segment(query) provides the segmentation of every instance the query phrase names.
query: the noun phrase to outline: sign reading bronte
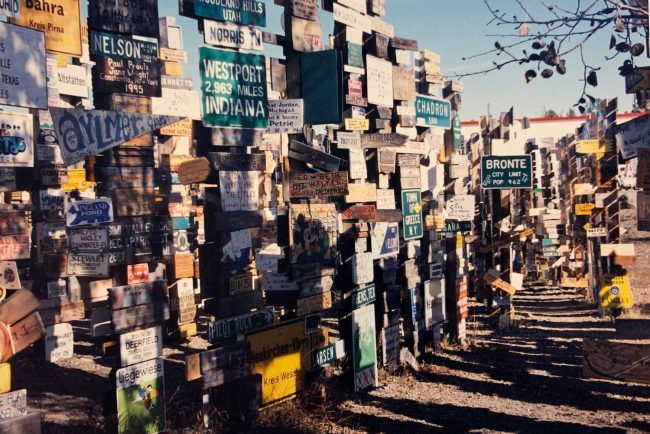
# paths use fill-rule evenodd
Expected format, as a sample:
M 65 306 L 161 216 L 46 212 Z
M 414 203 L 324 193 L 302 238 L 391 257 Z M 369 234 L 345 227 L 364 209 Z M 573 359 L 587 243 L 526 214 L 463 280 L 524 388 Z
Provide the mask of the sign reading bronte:
M 88 19 L 89 27 L 96 30 L 158 38 L 159 34 L 158 9 L 158 0 L 152 0 L 122 1 L 111 0 L 89 0 L 88 11 L 89 14 Z
M 81 13 L 79 0 L 58 0 L 54 1 L 20 0 L 20 16 L 12 20 L 15 24 L 44 32 L 46 48 L 49 51 L 76 56 L 81 56 L 82 52 L 81 35 Z M 32 53 L 32 47 L 29 52 Z
M 84 160 L 86 156 L 93 156 L 138 137 L 152 132 L 182 119 L 181 117 L 170 116 L 95 110 L 50 108 L 64 163 L 69 166 L 73 164 Z
M 245 25 L 251 25 L 261 27 L 266 27 L 266 10 L 264 1 L 250 0 L 230 0 L 226 1 L 204 0 L 194 0 L 194 12 L 196 16 L 227 22 Z
M 425 127 L 438 127 L 446 129 L 451 128 L 451 105 L 449 101 L 421 95 L 416 95 L 415 107 L 416 111 L 416 121 L 418 126 Z
M 292 175 L 290 182 L 290 194 L 291 198 L 311 197 L 343 196 L 347 194 L 348 182 L 348 172 L 334 172 L 332 173 L 324 173 L 310 174 L 308 173 Z
M 532 155 L 520 155 L 518 156 L 485 156 L 481 157 L 481 184 L 483 189 L 532 189 Z
M 0 52 L 0 62 L 3 66 L 3 74 L 6 78 L 0 81 L 0 104 L 7 105 L 41 109 L 48 109 L 46 81 L 47 75 L 45 48 L 45 42 L 44 33 L 9 24 L 0 21 L 0 46 L 4 48 Z M 25 59 L 30 59 L 29 63 Z
M 203 121 L 206 126 L 215 127 L 230 127 L 260 129 L 266 128 L 268 124 L 268 109 L 265 60 L 263 55 L 248 54 L 202 47 L 198 50 L 200 54 L 200 71 L 202 80 L 203 100 Z

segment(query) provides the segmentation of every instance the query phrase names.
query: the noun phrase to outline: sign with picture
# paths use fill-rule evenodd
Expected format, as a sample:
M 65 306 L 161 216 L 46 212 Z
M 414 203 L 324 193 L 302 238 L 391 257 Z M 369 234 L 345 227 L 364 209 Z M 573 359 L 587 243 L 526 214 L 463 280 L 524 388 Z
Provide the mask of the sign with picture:
M 81 30 L 81 17 L 80 2 L 76 0 L 56 0 L 56 2 L 28 0 L 20 0 L 20 16 L 11 20 L 16 24 L 43 32 L 45 36 L 46 50 L 79 57 L 82 53 Z M 33 47 L 30 47 L 30 53 L 33 53 Z
M 31 114 L 23 114 L 4 112 L 0 112 L 0 167 L 33 167 L 34 163 L 34 150 L 33 117 Z
M 61 323 L 46 327 L 45 340 L 45 357 L 47 361 L 54 363 L 60 360 L 64 360 L 72 358 L 74 354 L 74 347 L 73 330 L 71 324 L 67 323 Z
M 99 253 L 81 253 L 69 252 L 67 255 L 67 263 L 66 274 L 70 276 L 74 276 L 107 277 L 109 274 L 109 257 L 107 254 Z
M 69 227 L 112 222 L 113 220 L 113 206 L 110 198 L 101 198 L 100 199 L 78 200 L 70 199 L 66 205 L 66 225 Z
M 353 359 L 354 377 L 354 387 L 357 392 L 378 386 L 377 358 L 376 343 L 375 312 L 374 306 L 369 304 L 352 312 Z
M 21 285 L 20 278 L 18 271 L 17 265 L 15 261 L 0 261 L 0 287 L 5 289 L 21 289 Z
M 10 24 L 0 21 L 0 45 L 4 47 L 0 55 L 0 63 L 7 66 L 3 68 L 3 73 L 10 78 L 0 81 L 0 104 L 4 105 L 17 106 L 44 110 L 48 108 L 48 99 L 46 83 L 47 75 L 44 34 L 41 32 Z M 24 60 L 28 55 L 31 60 L 29 63 Z
M 367 54 L 366 59 L 368 103 L 374 104 L 385 107 L 393 107 L 394 102 L 393 95 L 393 66 L 390 62 Z
M 199 49 L 200 59 L 200 71 L 202 80 L 203 100 L 203 121 L 206 126 L 215 127 L 229 127 L 263 129 L 268 126 L 268 110 L 265 57 L 261 55 L 248 54 L 202 47 Z
M 91 28 L 103 31 L 156 38 L 159 36 L 158 7 L 158 0 L 150 0 L 126 1 L 120 2 L 113 0 L 90 0 L 88 7 L 88 23 Z
M 156 359 L 125 367 L 117 370 L 115 377 L 116 381 L 116 386 L 118 421 L 118 434 L 126 434 L 136 432 L 150 434 L 154 434 L 165 430 L 165 405 L 164 368 L 162 359 Z
M 418 189 L 406 189 L 401 192 L 403 219 L 403 238 L 406 240 L 418 239 L 423 237 L 422 201 L 421 196 L 421 191 Z
M 292 259 L 294 264 L 310 265 L 333 259 L 336 254 L 336 239 L 338 231 L 338 215 L 335 204 L 316 204 L 312 205 L 290 204 Z
M 163 352 L 162 331 L 161 326 L 153 327 L 122 334 L 119 336 L 120 346 L 120 358 L 121 366 L 125 366 L 132 365 L 161 357 Z
M 303 99 L 287 99 L 283 100 L 268 100 L 269 118 L 267 132 L 272 133 L 280 133 L 297 134 L 302 132 L 304 126 L 303 103 Z

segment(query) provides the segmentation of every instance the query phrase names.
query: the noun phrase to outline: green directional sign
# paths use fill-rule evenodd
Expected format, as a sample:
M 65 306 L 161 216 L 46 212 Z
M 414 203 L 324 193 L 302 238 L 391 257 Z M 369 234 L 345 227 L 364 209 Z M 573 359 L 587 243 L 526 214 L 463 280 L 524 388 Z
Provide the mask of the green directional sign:
M 203 120 L 205 125 L 211 127 L 226 127 L 260 129 L 266 128 L 268 124 L 268 107 L 266 78 L 265 57 L 261 55 L 249 54 L 202 47 L 198 50 L 200 54 L 200 70 L 202 82 Z
M 196 16 L 226 22 L 230 22 L 243 25 L 249 25 L 261 27 L 266 27 L 266 15 L 265 4 L 263 1 L 251 0 L 223 0 L 219 1 L 213 0 L 194 0 L 194 11 Z
M 448 220 L 444 220 L 444 226 L 442 229 L 438 229 L 438 232 L 466 232 L 472 230 L 472 222 L 468 221 Z
M 420 189 L 407 189 L 402 191 L 401 196 L 402 201 L 403 223 L 403 236 L 404 240 L 411 240 L 423 238 L 422 204 Z
M 376 300 L 376 291 L 375 286 L 376 285 L 372 284 L 356 290 L 352 294 L 352 309 L 356 309 L 365 305 L 372 303 Z
M 314 366 L 321 366 L 334 363 L 337 359 L 336 344 L 331 344 L 324 347 L 314 350 Z
M 531 155 L 520 155 L 516 156 L 483 156 L 481 160 L 481 184 L 483 189 L 532 189 L 533 176 Z
M 453 125 L 452 123 L 453 129 L 454 149 L 458 152 L 462 151 L 463 146 L 462 139 L 462 135 L 461 131 L 462 127 L 460 117 L 456 114 L 453 119 Z
M 452 121 L 452 114 L 450 102 L 445 100 L 421 95 L 417 95 L 415 104 L 417 125 L 424 127 L 438 127 L 450 130 Z

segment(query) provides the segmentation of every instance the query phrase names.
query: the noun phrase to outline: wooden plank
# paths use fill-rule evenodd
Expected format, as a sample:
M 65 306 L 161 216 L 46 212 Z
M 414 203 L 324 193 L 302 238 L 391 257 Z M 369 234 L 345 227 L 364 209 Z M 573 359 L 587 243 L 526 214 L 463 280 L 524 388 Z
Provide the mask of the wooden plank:
M 158 280 L 158 281 L 138 283 L 130 285 L 121 286 L 110 288 L 109 293 L 109 301 L 111 309 L 115 310 L 140 305 L 165 301 L 167 297 L 167 282 L 164 280 Z
M 345 197 L 345 203 L 353 203 L 376 202 L 377 198 L 377 189 L 376 184 L 366 183 L 368 184 L 348 184 L 348 193 Z
M 334 172 L 338 171 L 342 160 L 338 158 L 294 140 L 292 140 L 290 144 L 289 157 L 311 164 L 319 168 L 330 172 Z
M 17 418 L 25 415 L 27 410 L 27 393 L 26 389 L 22 389 L 11 392 L 0 394 L 0 421 Z
M 274 310 L 271 306 L 258 311 L 242 314 L 236 317 L 213 321 L 209 324 L 208 331 L 208 338 L 211 343 L 215 343 L 222 339 L 245 333 L 255 329 L 265 327 L 272 324 L 275 319 Z
M 0 322 L 10 325 L 14 324 L 19 320 L 38 308 L 40 304 L 39 300 L 31 291 L 24 289 L 20 289 L 2 303 L 0 305 Z
M 367 221 L 375 219 L 376 217 L 377 210 L 375 205 L 365 205 L 357 204 L 348 208 L 341 213 L 343 220 L 365 220 Z
M 143 216 L 156 214 L 158 209 L 155 190 L 150 188 L 121 188 L 113 190 L 113 199 L 116 215 L 120 217 Z
M 39 312 L 41 316 L 42 321 L 45 326 L 79 320 L 85 319 L 85 305 L 84 301 L 80 301 L 72 303 L 67 303 L 61 299 L 57 298 L 53 299 L 43 300 L 39 308 Z
M 252 154 L 239 154 L 216 152 L 209 152 L 207 156 L 215 171 L 264 171 L 266 168 L 266 155 L 262 153 Z
M 207 179 L 210 174 L 211 169 L 210 162 L 206 157 L 202 157 L 182 162 L 180 165 L 178 170 L 179 182 L 182 184 L 202 183 Z
M 262 211 L 236 211 L 232 212 L 214 212 L 213 215 L 216 226 L 211 229 L 218 232 L 235 231 L 246 229 L 258 228 L 263 226 L 265 221 L 265 213 Z
M 120 333 L 138 327 L 151 325 L 165 321 L 171 317 L 167 303 L 163 302 L 157 302 L 155 303 L 140 305 L 112 311 L 111 318 L 115 332 Z
M 418 44 L 417 40 L 412 40 L 404 38 L 398 37 L 391 37 L 391 45 L 393 48 L 412 51 L 418 51 Z
M 290 198 L 312 197 L 344 196 L 348 190 L 348 172 L 333 172 L 331 173 L 323 173 L 311 174 L 307 173 L 299 174 L 293 174 L 289 180 L 290 188 Z
M 392 133 L 380 134 L 382 133 L 375 133 L 371 134 L 361 134 L 361 141 L 362 147 L 367 148 L 378 148 L 385 147 L 402 146 L 408 142 L 408 137 L 400 134 Z
M 375 222 L 398 223 L 403 220 L 403 215 L 401 210 L 395 209 L 389 210 L 391 209 L 377 209 L 376 213 L 375 218 L 369 221 Z
M 20 352 L 43 337 L 45 333 L 45 329 L 38 312 L 34 312 L 21 320 L 11 325 L 11 338 L 14 355 Z M 8 361 L 6 357 L 3 353 L 2 362 Z

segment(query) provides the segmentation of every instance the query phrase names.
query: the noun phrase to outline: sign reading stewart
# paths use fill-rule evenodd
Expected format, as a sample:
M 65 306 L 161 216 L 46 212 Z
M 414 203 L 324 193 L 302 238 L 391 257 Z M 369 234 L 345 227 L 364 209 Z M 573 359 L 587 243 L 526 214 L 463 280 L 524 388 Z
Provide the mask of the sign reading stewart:
M 266 16 L 265 5 L 263 1 L 249 0 L 194 0 L 194 11 L 197 16 L 226 22 L 230 22 L 238 24 L 251 25 L 262 27 L 266 27 Z
M 417 95 L 415 104 L 417 125 L 424 127 L 438 127 L 446 129 L 451 128 L 451 105 L 449 101 L 443 100 L 421 95 Z
M 268 105 L 266 89 L 266 80 L 265 57 L 261 55 L 247 54 L 204 47 L 200 47 L 200 69 L 202 81 L 203 97 L 203 121 L 206 126 L 215 127 L 229 127 L 259 129 L 266 128 L 268 124 Z
M 521 155 L 519 156 L 483 156 L 481 160 L 481 184 L 483 189 L 532 189 L 532 155 Z

